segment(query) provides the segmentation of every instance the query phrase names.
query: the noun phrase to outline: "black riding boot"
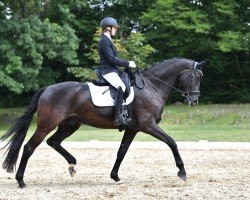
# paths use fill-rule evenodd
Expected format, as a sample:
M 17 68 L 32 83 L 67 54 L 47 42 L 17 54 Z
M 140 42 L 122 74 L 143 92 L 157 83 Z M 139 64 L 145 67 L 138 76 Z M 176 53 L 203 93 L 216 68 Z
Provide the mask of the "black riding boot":
M 115 125 L 119 126 L 122 125 L 128 125 L 128 123 L 132 120 L 129 118 L 127 118 L 123 115 L 122 110 L 122 105 L 124 96 L 124 92 L 123 92 L 121 87 L 120 86 L 117 90 L 115 101 Z

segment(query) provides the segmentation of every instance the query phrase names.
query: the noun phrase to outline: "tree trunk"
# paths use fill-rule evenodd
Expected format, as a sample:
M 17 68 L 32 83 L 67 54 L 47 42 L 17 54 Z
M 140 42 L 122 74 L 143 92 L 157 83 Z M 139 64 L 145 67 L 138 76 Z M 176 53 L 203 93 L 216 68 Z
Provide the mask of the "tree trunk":
M 235 51 L 235 54 L 233 51 L 233 53 L 235 60 L 238 74 L 239 74 L 241 80 L 243 76 L 240 64 L 238 59 L 238 55 Z M 242 83 L 244 88 L 246 88 L 246 83 L 244 82 Z
M 26 16 L 27 8 L 26 10 L 26 5 L 25 1 L 20 0 L 22 1 L 19 2 L 20 8 L 20 14 L 21 18 L 25 18 Z

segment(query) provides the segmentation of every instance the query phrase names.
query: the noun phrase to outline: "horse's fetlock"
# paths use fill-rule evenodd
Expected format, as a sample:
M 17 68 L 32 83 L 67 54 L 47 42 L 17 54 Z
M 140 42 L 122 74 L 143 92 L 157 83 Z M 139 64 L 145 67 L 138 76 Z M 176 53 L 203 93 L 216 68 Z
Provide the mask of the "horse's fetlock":
M 117 177 L 117 173 L 115 172 L 111 172 L 110 177 L 112 178 Z
M 15 179 L 18 181 L 22 181 L 23 180 L 23 176 L 18 174 L 15 176 Z
M 71 165 L 76 165 L 77 163 L 76 159 L 72 156 L 70 159 L 70 161 L 68 161 L 68 164 Z
M 175 165 L 181 170 L 185 169 L 184 168 L 184 163 L 183 162 L 179 162 Z

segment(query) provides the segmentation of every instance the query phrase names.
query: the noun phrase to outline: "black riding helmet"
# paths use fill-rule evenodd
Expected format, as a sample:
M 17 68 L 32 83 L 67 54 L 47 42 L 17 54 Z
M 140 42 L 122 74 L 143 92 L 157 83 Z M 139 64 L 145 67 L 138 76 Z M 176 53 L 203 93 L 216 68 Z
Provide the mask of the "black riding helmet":
M 106 27 L 112 26 L 119 27 L 118 23 L 117 23 L 116 19 L 115 19 L 111 17 L 106 17 L 101 21 L 100 25 L 103 30 L 105 30 Z

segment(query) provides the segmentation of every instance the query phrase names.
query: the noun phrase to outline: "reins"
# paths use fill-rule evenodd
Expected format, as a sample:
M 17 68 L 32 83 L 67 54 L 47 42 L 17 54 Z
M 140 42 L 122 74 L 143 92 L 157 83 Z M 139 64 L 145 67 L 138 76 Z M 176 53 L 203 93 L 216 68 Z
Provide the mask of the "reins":
M 188 97 L 189 97 L 189 94 L 188 93 L 181 90 L 163 81 L 155 76 L 150 74 L 146 72 L 144 72 L 144 73 L 154 79 L 155 79 L 163 84 L 168 86 L 169 87 L 173 89 L 177 92 L 181 94 L 181 96 Z
M 190 94 L 193 94 L 200 95 L 200 91 L 183 91 L 163 81 L 157 77 L 153 75 L 148 73 L 149 72 L 144 71 L 145 74 L 152 78 L 169 87 L 173 89 L 177 92 L 181 94 L 179 95 L 186 97 L 186 98 L 190 96 Z M 196 71 L 201 75 L 199 76 L 203 76 L 202 72 L 200 70 L 196 69 L 197 63 L 198 62 L 195 62 L 194 67 L 191 69 L 190 70 L 194 71 L 191 73 L 190 74 L 188 77 L 193 74 L 195 70 Z M 138 68 L 137 71 L 139 73 L 143 70 L 140 68 Z

